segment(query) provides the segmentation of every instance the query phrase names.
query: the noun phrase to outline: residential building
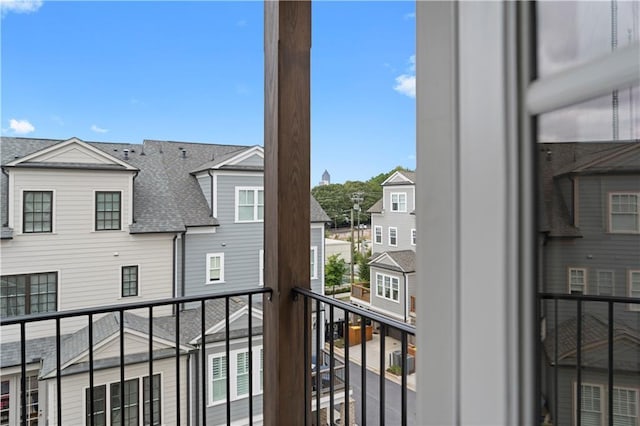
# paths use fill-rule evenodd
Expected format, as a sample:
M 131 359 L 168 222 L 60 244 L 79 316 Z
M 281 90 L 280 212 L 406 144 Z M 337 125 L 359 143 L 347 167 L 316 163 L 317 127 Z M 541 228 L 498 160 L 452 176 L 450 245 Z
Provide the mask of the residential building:
M 368 211 L 371 215 L 371 226 L 372 254 L 370 262 L 370 286 L 368 290 L 356 285 L 352 292 L 351 302 L 401 321 L 415 324 L 416 314 L 415 310 L 416 282 L 415 251 L 417 240 L 415 212 L 415 172 L 396 171 L 382 183 L 383 195 Z
M 640 291 L 640 168 L 640 141 L 605 143 L 576 142 L 540 144 L 539 159 L 542 196 L 541 227 L 541 285 L 544 292 L 595 296 L 640 297 Z M 616 304 L 613 317 L 609 319 L 608 304 L 600 302 L 584 303 L 579 312 L 575 303 L 545 301 L 543 305 L 544 360 L 543 393 L 554 424 L 568 424 L 573 421 L 576 402 L 576 371 L 578 339 L 578 319 L 582 330 L 581 372 L 582 376 L 583 421 L 592 424 L 604 424 L 602 419 L 607 411 L 608 375 L 607 343 L 610 320 L 615 322 L 613 330 L 613 386 L 614 424 L 623 424 L 623 419 L 635 425 L 639 420 L 637 407 L 640 400 L 640 306 Z

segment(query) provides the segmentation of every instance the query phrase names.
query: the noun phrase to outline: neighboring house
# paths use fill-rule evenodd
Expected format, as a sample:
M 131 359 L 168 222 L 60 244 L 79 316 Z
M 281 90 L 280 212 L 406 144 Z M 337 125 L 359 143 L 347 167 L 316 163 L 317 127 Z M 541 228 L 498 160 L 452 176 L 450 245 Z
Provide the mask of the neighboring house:
M 2 222 L 0 316 L 5 317 L 144 301 L 252 288 L 263 285 L 263 149 L 258 147 L 155 141 L 145 141 L 141 144 L 88 143 L 73 137 L 67 141 L 2 137 L 1 141 L 2 169 L 0 218 Z M 55 326 L 50 322 L 27 327 L 29 355 L 28 400 L 29 424 L 45 423 L 52 401 L 51 348 Z M 79 404 L 86 397 L 79 383 L 87 383 L 87 373 L 80 366 L 88 346 L 80 344 L 87 331 L 85 317 L 62 321 L 62 333 L 72 342 L 79 342 L 70 356 L 65 355 L 63 387 L 66 395 Z M 1 393 L 11 408 L 0 410 L 0 425 L 13 424 L 19 410 L 18 403 L 20 372 L 15 366 L 15 342 L 19 337 L 19 328 L 11 326 L 2 328 Z M 322 294 L 324 287 L 324 225 L 329 219 L 316 201 L 311 196 L 310 254 L 311 288 Z M 96 343 L 106 358 L 96 378 L 105 383 L 105 398 L 109 397 L 110 382 L 119 382 L 118 368 L 110 368 L 115 323 L 112 316 L 94 317 L 96 332 L 103 333 L 105 349 Z M 136 332 L 144 332 L 133 325 L 146 322 L 147 309 L 127 312 L 127 344 L 127 377 L 138 370 L 137 363 L 144 363 L 136 353 Z M 163 362 L 158 361 L 157 370 L 163 385 L 171 382 L 171 374 L 175 374 L 175 362 L 164 372 Z M 156 349 L 161 358 L 163 350 L 171 351 L 171 329 L 153 338 L 164 338 Z M 199 348 L 192 336 L 181 342 L 185 352 Z M 154 317 L 171 315 L 172 309 L 168 307 L 154 310 Z M 139 396 L 143 398 L 144 370 L 139 378 Z M 69 418 L 84 418 L 83 411 L 72 412 Z M 170 416 L 163 416 L 162 424 L 171 424 Z M 163 399 L 176 401 L 167 394 Z
M 544 292 L 640 298 L 640 259 L 637 254 L 640 244 L 640 142 L 621 143 L 557 143 L 541 144 L 539 161 L 542 194 L 541 211 L 541 285 Z M 552 302 L 544 304 L 543 317 L 544 355 L 543 392 L 554 424 L 573 424 L 576 403 L 577 310 L 575 302 L 564 301 L 555 307 Z M 613 351 L 614 355 L 614 424 L 640 424 L 640 386 L 640 305 L 614 304 Z M 603 425 L 608 411 L 607 345 L 608 339 L 608 303 L 585 302 L 582 313 L 582 420 L 593 425 Z
M 396 171 L 382 183 L 383 197 L 368 210 L 371 215 L 371 224 L 372 256 L 370 262 L 370 290 L 356 289 L 357 293 L 350 298 L 353 303 L 405 322 L 415 324 L 415 257 L 416 237 L 415 204 L 415 172 Z

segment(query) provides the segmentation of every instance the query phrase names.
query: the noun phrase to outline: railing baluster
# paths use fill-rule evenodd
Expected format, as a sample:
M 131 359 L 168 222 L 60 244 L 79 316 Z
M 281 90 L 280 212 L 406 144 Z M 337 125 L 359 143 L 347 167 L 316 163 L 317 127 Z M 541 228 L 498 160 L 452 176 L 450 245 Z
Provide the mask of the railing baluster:
M 56 379 L 56 389 L 57 411 L 57 426 L 62 426 L 62 413 L 61 378 L 61 329 L 60 318 L 56 318 L 56 372 L 57 370 Z
M 581 426 L 582 389 L 581 359 L 582 353 L 582 300 L 578 299 L 577 302 L 577 342 L 576 365 L 577 383 L 576 402 L 577 400 L 576 409 L 576 425 Z
M 304 295 L 303 300 L 304 319 L 303 317 L 304 339 L 304 360 L 305 366 L 304 383 L 305 401 L 311 401 L 309 376 L 307 368 L 310 366 L 309 335 L 309 317 L 308 298 Z M 304 413 L 304 426 L 310 426 L 310 414 L 308 408 L 305 408 Z
M 349 392 L 350 384 L 350 372 L 349 335 L 350 328 L 349 327 L 349 315 L 348 311 L 344 310 L 343 336 L 345 352 L 344 360 L 345 376 L 344 406 L 345 408 L 344 412 L 345 418 L 342 422 L 343 425 L 350 425 L 350 396 Z
M 316 424 L 320 426 L 320 414 L 321 404 L 320 402 L 321 398 L 322 386 L 320 370 L 321 368 L 321 351 L 320 347 L 321 341 L 320 337 L 321 333 L 320 324 L 321 321 L 320 310 L 321 305 L 319 299 L 316 302 L 316 360 L 315 364 L 316 376 Z
M 230 355 L 230 344 L 229 309 L 229 297 L 226 297 L 225 300 L 225 338 L 226 360 L 227 358 L 226 367 L 226 396 L 227 400 L 226 407 L 226 413 L 227 425 L 230 425 L 231 421 L 231 396 L 230 373 L 230 368 L 231 364 Z
M 407 353 L 407 334 L 404 332 L 402 332 L 401 345 L 401 350 L 402 360 L 401 367 L 402 371 L 401 388 L 401 424 L 404 426 L 407 424 L 407 376 L 408 372 Z
M 94 426 L 95 422 L 94 382 L 93 347 L 93 315 L 89 313 L 88 318 L 88 332 L 89 366 L 89 372 L 90 412 L 90 418 L 91 426 Z
M 334 308 L 332 304 L 330 307 L 330 353 L 329 378 L 330 395 L 329 411 L 330 425 L 335 425 L 334 412 L 334 403 L 335 381 L 334 377 L 335 373 L 334 365 L 335 361 L 334 354 L 335 353 L 334 346 Z
M 148 362 L 149 370 L 149 413 L 150 425 L 154 425 L 153 406 L 153 305 L 148 308 L 149 312 L 149 340 L 148 344 L 149 346 L 149 358 Z M 121 398 L 122 406 L 124 408 L 124 393 Z M 123 423 L 124 421 L 124 415 L 123 418 Z
M 385 422 L 385 383 L 386 379 L 385 358 L 385 338 L 386 328 L 384 324 L 381 324 L 380 327 L 380 389 L 379 393 L 380 409 L 380 426 L 384 426 Z
M 202 393 L 201 397 L 202 403 L 201 411 L 202 419 L 202 425 L 206 425 L 207 419 L 207 415 L 206 411 L 207 407 L 207 376 L 214 373 L 208 369 L 206 362 L 206 338 L 205 334 L 206 330 L 205 328 L 206 320 L 206 307 L 205 300 L 201 300 L 201 379 Z M 213 396 L 213 389 L 210 390 Z M 227 401 L 228 404 L 231 401 Z
M 249 426 L 253 426 L 253 355 L 252 332 L 252 297 L 250 294 L 248 297 L 248 345 L 249 367 L 249 396 L 248 400 L 249 408 Z
M 613 380 L 613 369 L 614 365 L 613 363 L 614 353 L 613 349 L 614 329 L 614 307 L 613 302 L 608 302 L 608 415 L 609 413 L 608 426 L 614 426 L 614 420 L 613 411 L 614 413 L 613 398 L 614 385 Z
M 21 425 L 26 426 L 27 422 L 26 413 L 26 405 L 27 401 L 26 396 L 26 337 L 25 322 L 21 323 L 20 322 L 21 345 L 21 403 Z
M 554 338 L 554 383 L 553 382 L 554 390 L 554 403 L 553 410 L 554 408 L 553 418 L 557 424 L 557 417 L 559 412 L 558 407 L 558 391 L 559 387 L 558 380 L 558 356 L 559 331 L 558 308 L 558 299 L 554 299 L 554 323 L 555 321 L 554 330 L 555 331 Z
M 176 405 L 177 409 L 176 414 L 176 424 L 179 425 L 181 424 L 181 400 L 180 367 L 181 361 L 180 346 L 181 348 L 180 339 L 180 305 L 176 304 L 174 305 L 175 317 L 175 334 L 176 356 Z
M 361 345 L 361 421 L 363 426 L 366 426 L 366 421 L 367 417 L 366 412 L 366 388 L 367 383 L 366 352 L 366 317 L 361 315 L 361 328 L 360 326 L 361 339 L 360 343 Z

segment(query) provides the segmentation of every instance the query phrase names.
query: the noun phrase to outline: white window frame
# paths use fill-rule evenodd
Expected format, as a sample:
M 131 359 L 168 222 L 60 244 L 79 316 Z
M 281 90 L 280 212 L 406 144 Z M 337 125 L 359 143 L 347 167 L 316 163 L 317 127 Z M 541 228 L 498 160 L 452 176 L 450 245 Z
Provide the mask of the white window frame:
M 582 387 L 583 389 L 581 395 L 584 396 L 584 387 L 586 386 L 594 388 L 599 388 L 600 392 L 600 405 L 599 409 L 600 417 L 600 425 L 603 426 L 605 417 L 605 406 L 604 402 L 606 397 L 605 393 L 605 389 L 603 385 L 596 384 L 592 383 L 582 382 Z M 573 394 L 572 398 L 573 402 L 573 407 L 577 407 L 580 406 L 580 410 L 582 413 L 581 401 L 577 401 L 577 382 L 573 382 Z M 577 426 L 576 421 L 575 413 L 575 409 L 572 409 L 572 415 L 573 419 L 572 422 L 574 426 Z
M 587 268 L 573 267 L 567 267 L 567 290 L 568 294 L 572 294 L 571 291 L 572 282 L 571 280 L 572 276 L 572 272 L 577 271 L 581 271 L 583 274 L 583 280 L 582 282 L 583 290 L 582 294 L 586 295 L 587 293 L 588 273 Z
M 376 272 L 376 296 L 383 299 L 392 301 L 400 304 L 400 280 L 398 277 L 382 273 Z M 395 289 L 399 298 L 396 299 L 393 298 L 394 284 L 395 280 Z M 388 287 L 390 297 L 386 297 L 385 293 Z M 379 278 L 381 281 L 381 286 L 379 283 Z M 385 280 L 388 279 L 388 282 Z
M 260 287 L 264 287 L 264 250 L 260 248 L 259 253 L 259 277 L 258 286 Z
M 144 377 L 148 377 L 148 373 L 142 376 L 125 377 L 125 381 L 138 380 L 138 417 L 140 425 L 144 424 Z M 110 382 L 104 382 L 94 385 L 94 387 L 105 386 L 105 424 L 110 425 L 111 423 L 111 385 L 115 383 L 120 383 L 118 379 Z M 165 411 L 164 376 L 163 371 L 153 372 L 153 376 L 160 375 L 160 416 L 161 424 L 165 424 L 166 415 Z M 84 426 L 89 426 L 86 420 L 88 416 L 86 411 L 87 403 L 87 391 L 90 387 L 85 385 L 82 389 L 82 414 Z M 151 397 L 153 395 L 153 388 L 151 379 L 150 386 Z M 151 402 L 150 406 L 152 409 L 153 405 Z M 155 424 L 156 419 L 153 420 Z
M 632 269 L 628 271 L 627 281 L 627 285 L 628 297 L 640 297 L 640 269 Z M 640 304 L 628 304 L 628 311 L 640 311 Z M 633 289 L 632 284 L 633 286 L 633 279 L 636 273 L 638 277 L 637 279 L 638 285 L 638 289 Z
M 231 402 L 248 398 L 250 394 L 238 395 L 237 390 L 238 381 L 237 378 L 237 356 L 241 353 L 248 353 L 248 347 L 235 350 L 229 351 L 229 358 L 227 362 L 228 377 L 229 381 Z M 208 355 L 207 370 L 207 406 L 210 407 L 227 403 L 226 390 L 224 399 L 213 401 L 213 378 L 212 374 L 213 360 L 225 358 L 226 352 L 216 352 Z M 261 353 L 263 349 L 263 345 L 255 345 L 252 347 L 253 377 L 252 381 L 253 387 L 253 396 L 259 395 L 264 392 L 260 383 L 260 373 L 262 372 Z
M 415 228 L 410 230 L 410 238 L 411 244 L 412 246 L 416 246 L 417 238 L 417 232 Z
M 596 284 L 597 294 L 600 295 L 615 296 L 615 272 L 612 270 L 608 270 L 600 269 L 596 271 Z M 601 285 L 601 275 L 609 275 L 611 279 L 611 294 L 603 294 L 600 289 Z
M 375 227 L 374 225 L 374 244 L 381 245 L 383 244 L 383 227 L 381 226 L 376 225 Z M 378 237 L 379 235 L 379 240 L 378 241 Z
M 391 192 L 390 195 L 390 212 L 407 212 L 407 192 Z M 397 208 L 394 209 L 394 204 L 397 204 Z M 394 196 L 397 199 L 394 203 Z M 405 198 L 402 203 L 401 198 Z M 404 205 L 404 207 L 401 206 Z
M 582 387 L 587 386 L 600 389 L 600 411 L 601 417 L 600 424 L 604 426 L 608 423 L 606 421 L 610 415 L 616 415 L 613 413 L 609 413 L 608 408 L 608 389 L 606 385 L 586 382 L 582 382 Z M 627 387 L 621 386 L 614 386 L 614 391 L 630 391 L 635 393 L 636 423 L 637 425 L 640 418 L 640 388 Z M 577 382 L 573 381 L 573 394 L 572 399 L 574 410 L 572 410 L 572 424 L 576 426 L 575 409 L 581 402 L 577 402 Z M 616 405 L 615 400 L 614 402 L 614 408 Z M 584 395 L 584 389 L 581 394 Z
M 608 196 L 608 227 L 609 233 L 622 234 L 636 234 L 640 233 L 640 192 L 611 192 Z M 614 213 L 612 208 L 613 204 L 613 197 L 618 195 L 629 196 L 636 196 L 636 211 L 635 215 L 636 217 L 635 230 L 613 230 L 613 217 Z
M 397 247 L 398 245 L 398 234 L 397 227 L 389 227 L 388 230 L 388 245 L 393 247 Z M 391 237 L 392 230 L 395 234 L 395 243 L 392 243 L 392 235 Z
M 235 187 L 235 223 L 249 223 L 264 222 L 264 187 Z M 247 220 L 239 220 L 239 197 L 240 191 L 254 191 L 253 219 Z M 259 192 L 263 192 L 263 218 L 258 220 L 258 213 L 260 204 L 258 202 L 258 198 Z
M 311 269 L 310 274 L 310 278 L 313 280 L 318 279 L 318 247 L 313 245 L 310 249 L 310 253 L 311 263 L 310 267 Z
M 207 253 L 206 256 L 206 280 L 205 284 L 217 284 L 225 282 L 224 275 L 224 268 L 225 270 L 224 261 L 224 253 Z M 220 257 L 220 276 L 219 280 L 212 281 L 210 274 L 211 259 L 215 257 Z

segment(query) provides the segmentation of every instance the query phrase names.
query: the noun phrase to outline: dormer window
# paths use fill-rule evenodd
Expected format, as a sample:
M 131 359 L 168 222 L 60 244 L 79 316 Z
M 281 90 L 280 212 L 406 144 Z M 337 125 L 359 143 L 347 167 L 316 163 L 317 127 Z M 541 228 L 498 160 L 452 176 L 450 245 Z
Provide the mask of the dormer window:
M 396 212 L 406 212 L 407 210 L 406 193 L 391 193 L 391 211 Z
M 52 232 L 53 202 L 53 191 L 24 191 L 23 196 L 23 233 L 48 233 Z

